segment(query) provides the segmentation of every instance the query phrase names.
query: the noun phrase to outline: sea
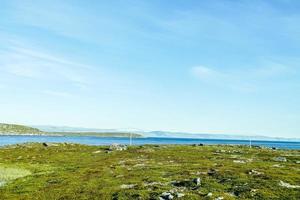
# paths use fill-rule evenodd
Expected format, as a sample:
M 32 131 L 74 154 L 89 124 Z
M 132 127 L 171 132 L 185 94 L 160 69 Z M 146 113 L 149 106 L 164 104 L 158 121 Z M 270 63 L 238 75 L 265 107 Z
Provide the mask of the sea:
M 257 146 L 273 148 L 284 149 L 293 149 L 300 150 L 300 141 L 274 141 L 252 140 L 251 142 L 248 140 L 219 139 L 203 139 L 181 138 L 166 138 L 154 137 L 132 138 L 131 142 L 129 138 L 119 137 L 103 137 L 81 136 L 43 136 L 21 135 L 0 135 L 0 146 L 25 143 L 32 142 L 41 142 L 68 143 L 75 143 L 89 145 L 109 145 L 114 143 L 121 144 L 127 144 L 137 145 L 154 144 L 158 145 L 165 144 L 193 144 L 216 145 L 250 145 Z

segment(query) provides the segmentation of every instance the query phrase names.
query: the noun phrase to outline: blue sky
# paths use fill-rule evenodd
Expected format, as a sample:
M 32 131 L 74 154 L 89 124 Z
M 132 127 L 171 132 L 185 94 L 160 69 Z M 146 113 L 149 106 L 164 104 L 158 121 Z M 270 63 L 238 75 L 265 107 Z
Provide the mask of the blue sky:
M 123 0 L 107 1 L 45 0 L 41 1 L 15 0 L 2 0 L 0 8 L 0 122 L 40 125 L 44 124 L 102 128 L 136 128 L 146 130 L 163 130 L 212 133 L 223 133 L 293 137 L 299 137 L 300 128 L 300 2 L 296 0 L 251 0 L 243 1 L 221 0 L 211 1 L 185 0 L 163 1 Z

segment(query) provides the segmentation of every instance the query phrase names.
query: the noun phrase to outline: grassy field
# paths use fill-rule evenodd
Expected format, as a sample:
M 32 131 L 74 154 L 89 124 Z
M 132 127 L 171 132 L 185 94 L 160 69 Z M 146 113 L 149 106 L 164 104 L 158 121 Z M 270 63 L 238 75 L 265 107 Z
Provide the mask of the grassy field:
M 106 147 L 71 144 L 50 144 L 49 146 L 40 144 L 28 144 L 9 146 L 0 148 L 0 199 L 82 199 L 111 199 L 115 200 L 128 199 L 178 199 L 260 199 L 288 199 L 300 200 L 300 163 L 300 150 L 277 150 L 253 148 L 238 146 L 195 146 L 189 145 L 147 146 L 134 146 L 122 151 L 108 151 Z

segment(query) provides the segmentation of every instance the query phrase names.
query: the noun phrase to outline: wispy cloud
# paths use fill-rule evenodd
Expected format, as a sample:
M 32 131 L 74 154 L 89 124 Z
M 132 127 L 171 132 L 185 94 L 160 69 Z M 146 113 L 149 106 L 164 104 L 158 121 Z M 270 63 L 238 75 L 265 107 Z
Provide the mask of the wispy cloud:
M 240 91 L 247 92 L 251 92 L 255 91 L 261 87 L 263 82 L 279 78 L 284 77 L 291 74 L 290 68 L 284 65 L 278 63 L 270 62 L 263 62 L 264 64 L 260 67 L 250 67 L 243 70 L 241 68 L 233 69 L 220 69 L 204 66 L 196 66 L 191 68 L 191 74 L 204 83 L 209 85 L 213 85 L 219 87 L 227 88 Z
M 91 73 L 92 68 L 86 65 L 75 63 L 67 59 L 63 58 L 59 56 L 55 56 L 50 53 L 40 50 L 29 47 L 12 46 L 5 51 L 2 51 L 0 55 L 0 63 L 6 72 L 16 76 L 35 79 L 52 80 L 56 80 L 60 81 L 67 82 L 74 85 L 83 85 L 87 86 L 89 82 L 87 77 L 89 73 Z

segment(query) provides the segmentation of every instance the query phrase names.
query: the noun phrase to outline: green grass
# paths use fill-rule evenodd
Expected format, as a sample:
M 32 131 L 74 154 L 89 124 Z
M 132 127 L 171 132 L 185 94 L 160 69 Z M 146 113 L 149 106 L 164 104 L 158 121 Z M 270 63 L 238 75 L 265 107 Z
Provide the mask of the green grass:
M 18 178 L 27 176 L 31 174 L 31 172 L 30 171 L 25 169 L 19 168 L 8 167 L 0 166 L 0 182 L 7 182 Z
M 296 161 L 300 160 L 300 151 L 292 150 L 287 151 L 281 150 L 258 149 L 239 146 L 210 146 L 166 145 L 158 146 L 154 145 L 134 146 L 124 151 L 114 151 L 106 154 L 106 147 L 100 146 L 89 146 L 73 144 L 62 144 L 45 147 L 40 144 L 27 144 L 0 148 L 0 164 L 11 170 L 11 174 L 18 173 L 19 168 L 21 174 L 26 172 L 26 176 L 12 176 L 6 184 L 0 187 L 0 199 L 117 199 L 121 200 L 144 199 L 157 199 L 164 191 L 177 190 L 186 195 L 179 199 L 214 199 L 221 196 L 225 199 L 300 199 L 300 189 L 285 188 L 279 185 L 280 180 L 293 185 L 300 185 L 300 168 Z M 191 180 L 199 176 L 202 181 L 200 188 L 174 186 L 173 181 L 180 181 Z M 287 158 L 287 162 L 277 162 L 272 159 L 278 156 L 283 156 Z M 263 173 L 259 175 L 249 174 L 250 169 Z M 124 185 L 134 185 L 127 190 L 120 187 Z M 242 160 L 246 163 L 235 163 L 234 160 Z M 210 192 L 214 194 L 211 198 L 206 196 Z M 213 169 L 215 173 L 207 174 Z M 217 153 L 221 149 L 226 152 Z

